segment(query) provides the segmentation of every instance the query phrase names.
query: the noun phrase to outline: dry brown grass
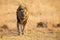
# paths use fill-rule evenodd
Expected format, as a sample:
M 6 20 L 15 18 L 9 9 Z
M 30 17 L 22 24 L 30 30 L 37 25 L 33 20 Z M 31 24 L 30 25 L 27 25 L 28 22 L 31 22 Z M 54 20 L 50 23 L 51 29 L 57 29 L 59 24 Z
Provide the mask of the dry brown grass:
M 58 27 L 54 27 L 53 24 L 57 25 L 55 24 L 60 23 L 60 7 L 59 3 L 60 5 L 60 0 L 0 0 L 0 26 L 1 28 L 4 24 L 5 25 L 9 28 L 5 30 L 6 29 L 0 28 L 0 40 L 60 40 L 59 36 L 60 38 L 60 28 Z M 16 20 L 16 10 L 19 4 L 23 4 L 26 5 L 27 9 L 28 7 L 29 17 L 28 22 L 25 29 L 25 34 L 23 35 L 18 36 L 17 33 Z M 47 23 L 47 28 L 43 27 L 45 28 L 37 28 L 37 24 L 38 22 L 42 22 Z

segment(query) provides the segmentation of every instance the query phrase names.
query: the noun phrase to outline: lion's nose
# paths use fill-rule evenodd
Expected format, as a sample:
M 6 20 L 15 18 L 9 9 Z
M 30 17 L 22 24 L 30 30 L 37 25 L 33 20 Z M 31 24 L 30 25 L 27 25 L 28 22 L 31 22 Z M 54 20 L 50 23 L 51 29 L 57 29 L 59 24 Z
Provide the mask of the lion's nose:
M 53 28 L 48 28 L 48 33 L 53 33 Z
M 48 29 L 48 31 L 52 31 L 52 29 Z
M 53 27 L 51 23 L 48 23 L 48 27 L 47 28 L 49 33 L 53 33 Z

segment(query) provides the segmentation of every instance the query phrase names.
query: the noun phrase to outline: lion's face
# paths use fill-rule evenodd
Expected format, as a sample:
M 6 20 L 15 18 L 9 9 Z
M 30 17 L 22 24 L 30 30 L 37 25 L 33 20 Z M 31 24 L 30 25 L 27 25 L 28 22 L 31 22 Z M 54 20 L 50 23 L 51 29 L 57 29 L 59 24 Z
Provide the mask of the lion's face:
M 20 18 L 24 19 L 26 14 L 27 14 L 27 8 L 24 6 L 20 5 L 17 10 L 17 12 L 20 17 Z
M 25 6 L 21 6 L 22 10 L 21 10 L 23 13 L 24 17 L 22 18 L 25 18 L 25 16 L 27 13 L 27 8 Z

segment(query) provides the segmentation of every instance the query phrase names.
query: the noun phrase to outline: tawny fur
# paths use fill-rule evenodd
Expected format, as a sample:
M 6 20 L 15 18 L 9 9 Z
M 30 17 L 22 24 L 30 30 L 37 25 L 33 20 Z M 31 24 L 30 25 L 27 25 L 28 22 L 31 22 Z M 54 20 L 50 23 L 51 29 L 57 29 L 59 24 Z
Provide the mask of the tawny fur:
M 28 13 L 27 8 L 22 5 L 20 5 L 17 10 L 17 15 L 16 13 L 17 17 L 17 22 L 18 34 L 20 34 L 19 27 L 21 24 L 22 26 L 22 28 L 20 27 L 22 31 L 22 35 L 24 32 L 25 26 L 27 22 L 28 18 Z M 22 14 L 21 12 L 22 10 Z M 23 17 L 22 15 L 23 13 Z

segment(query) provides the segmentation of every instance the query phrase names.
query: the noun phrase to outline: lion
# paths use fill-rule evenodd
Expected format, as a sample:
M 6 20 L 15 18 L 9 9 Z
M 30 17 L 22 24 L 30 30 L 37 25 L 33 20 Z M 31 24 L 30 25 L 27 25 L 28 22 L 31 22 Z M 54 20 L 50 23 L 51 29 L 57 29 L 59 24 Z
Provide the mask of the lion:
M 17 19 L 17 23 L 18 35 L 20 35 L 20 29 L 22 33 L 23 35 L 24 33 L 25 25 L 26 25 L 28 18 L 28 14 L 27 7 L 26 7 L 22 5 L 18 5 L 20 6 L 18 7 L 16 13 Z M 20 25 L 20 28 L 19 27 Z

